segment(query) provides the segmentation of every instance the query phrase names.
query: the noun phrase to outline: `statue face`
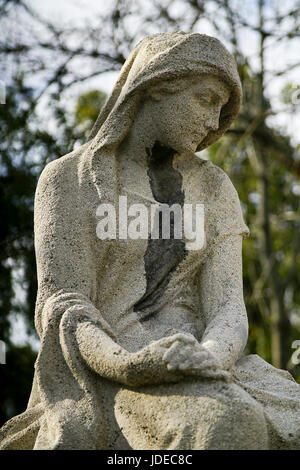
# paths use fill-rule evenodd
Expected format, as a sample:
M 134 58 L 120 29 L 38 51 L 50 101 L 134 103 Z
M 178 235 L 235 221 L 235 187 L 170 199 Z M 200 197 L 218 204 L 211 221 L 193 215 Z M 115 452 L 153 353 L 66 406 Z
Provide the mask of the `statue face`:
M 209 131 L 216 131 L 219 127 L 219 120 L 222 107 L 226 104 L 229 99 L 230 93 L 227 85 L 218 78 L 214 76 L 203 76 L 197 81 L 186 80 L 186 88 L 174 93 L 165 93 L 159 98 L 153 100 L 152 114 L 151 118 L 156 125 L 157 140 L 162 144 L 172 148 L 179 153 L 191 152 L 195 152 L 201 141 L 205 138 Z

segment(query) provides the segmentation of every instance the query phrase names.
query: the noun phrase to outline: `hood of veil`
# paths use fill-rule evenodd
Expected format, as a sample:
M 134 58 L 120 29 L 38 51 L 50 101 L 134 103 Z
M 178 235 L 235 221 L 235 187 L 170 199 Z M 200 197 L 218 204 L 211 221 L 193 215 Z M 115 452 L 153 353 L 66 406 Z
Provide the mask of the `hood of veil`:
M 242 96 L 242 90 L 235 60 L 218 39 L 206 35 L 195 33 L 189 34 L 181 32 L 173 32 L 152 35 L 141 41 L 129 56 L 122 68 L 118 79 L 112 92 L 108 98 L 98 117 L 89 137 L 93 149 L 97 152 L 101 148 L 118 146 L 127 134 L 134 119 L 143 91 L 150 86 L 155 84 L 162 80 L 170 80 L 186 76 L 187 80 L 201 74 L 212 74 L 226 83 L 230 91 L 229 101 L 223 106 L 220 116 L 219 127 L 217 131 L 210 131 L 198 147 L 197 151 L 203 150 L 220 138 L 223 133 L 227 130 L 237 115 L 240 107 Z

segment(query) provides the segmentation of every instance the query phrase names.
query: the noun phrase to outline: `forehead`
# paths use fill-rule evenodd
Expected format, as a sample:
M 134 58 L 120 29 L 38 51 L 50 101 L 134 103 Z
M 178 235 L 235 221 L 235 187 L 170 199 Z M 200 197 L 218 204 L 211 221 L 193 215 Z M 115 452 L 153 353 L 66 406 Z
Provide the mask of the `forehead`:
M 204 93 L 204 92 L 217 98 L 229 100 L 230 92 L 228 85 L 223 81 L 219 78 L 212 75 L 207 75 L 195 80 L 194 79 L 191 87 L 193 91 Z

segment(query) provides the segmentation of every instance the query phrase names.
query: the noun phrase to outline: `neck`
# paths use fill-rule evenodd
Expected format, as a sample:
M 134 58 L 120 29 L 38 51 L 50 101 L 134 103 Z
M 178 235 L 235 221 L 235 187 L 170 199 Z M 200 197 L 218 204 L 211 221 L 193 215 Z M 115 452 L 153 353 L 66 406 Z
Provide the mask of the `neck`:
M 143 167 L 146 169 L 148 165 L 148 149 L 152 149 L 156 140 L 155 124 L 150 122 L 141 110 L 140 111 L 133 124 L 129 133 L 123 143 L 121 151 L 125 153 L 130 160 Z
M 152 116 L 152 113 L 147 112 L 147 106 L 142 106 L 136 116 L 129 133 L 124 140 L 119 148 L 119 152 L 126 160 L 127 164 L 130 162 L 146 170 L 149 168 L 150 160 L 156 159 L 160 160 L 162 164 L 165 157 L 169 159 L 170 155 L 176 155 L 176 158 L 185 159 L 188 157 L 193 158 L 195 157 L 194 153 L 190 151 L 183 152 L 180 156 L 173 148 L 167 148 L 164 144 L 160 142 L 159 134 L 156 127 L 155 122 Z M 158 151 L 160 147 L 161 151 Z

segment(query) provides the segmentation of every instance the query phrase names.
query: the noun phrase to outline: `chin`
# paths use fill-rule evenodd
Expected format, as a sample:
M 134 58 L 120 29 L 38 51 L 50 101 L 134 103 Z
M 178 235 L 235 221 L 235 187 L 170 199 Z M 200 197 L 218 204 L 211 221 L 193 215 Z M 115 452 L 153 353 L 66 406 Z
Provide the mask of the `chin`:
M 186 143 L 182 143 L 181 141 L 180 145 L 175 146 L 177 147 L 173 147 L 176 151 L 177 153 L 182 154 L 188 154 L 195 153 L 199 144 L 197 144 L 192 142 Z

